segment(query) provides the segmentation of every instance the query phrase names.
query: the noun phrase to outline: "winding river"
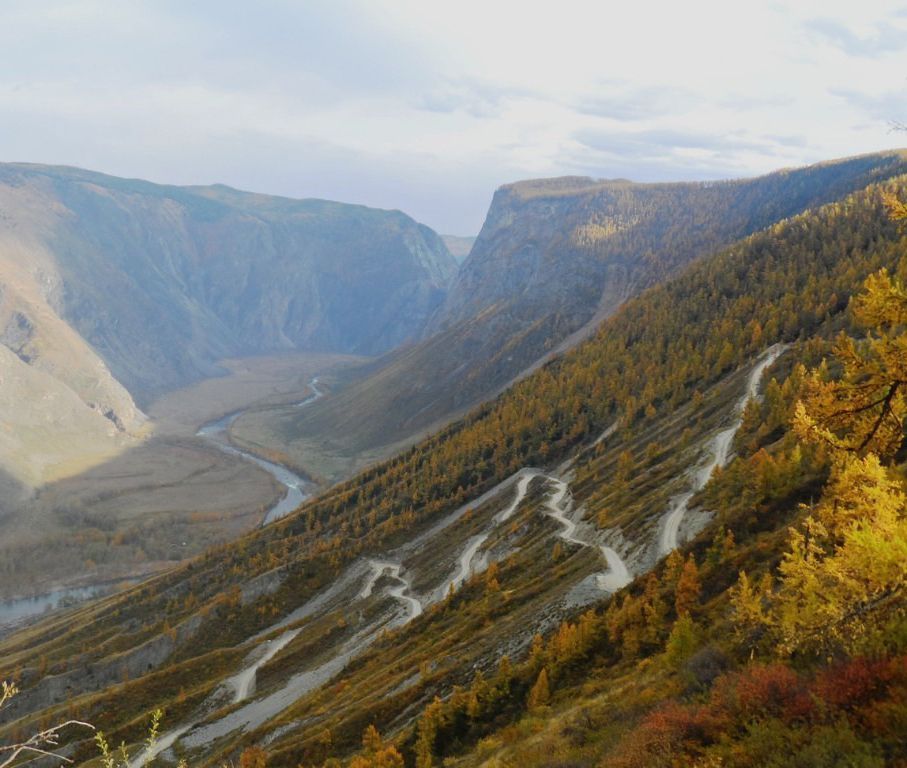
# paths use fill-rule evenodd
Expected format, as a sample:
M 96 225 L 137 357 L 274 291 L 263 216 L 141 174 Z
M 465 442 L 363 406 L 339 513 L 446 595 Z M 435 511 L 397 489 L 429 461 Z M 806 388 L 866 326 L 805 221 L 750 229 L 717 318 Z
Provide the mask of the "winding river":
M 287 489 L 285 495 L 269 510 L 262 521 L 262 525 L 266 525 L 285 516 L 293 511 L 311 495 L 308 490 L 311 484 L 305 479 L 284 466 L 264 459 L 234 446 L 229 442 L 229 429 L 238 417 L 245 413 L 245 409 L 230 413 L 219 419 L 203 425 L 196 434 L 212 443 L 224 453 L 240 457 L 257 465 L 269 473 Z M 313 394 L 293 405 L 297 408 L 301 408 L 319 399 L 324 394 L 318 387 L 318 377 L 314 377 L 307 385 Z
M 0 601 L 0 630 L 15 626 L 21 622 L 35 616 L 51 612 L 88 599 L 101 596 L 111 591 L 111 584 L 106 587 L 100 585 L 94 586 L 63 588 L 51 591 L 40 595 L 16 598 Z
M 294 510 L 309 497 L 311 483 L 284 466 L 266 460 L 230 445 L 228 433 L 229 427 L 246 410 L 239 410 L 204 425 L 198 431 L 196 435 L 211 442 L 222 451 L 254 463 L 271 474 L 287 489 L 285 494 L 265 515 L 261 525 L 266 525 L 285 516 Z M 115 588 L 111 583 L 87 586 L 56 589 L 43 594 L 0 601 L 0 632 L 12 628 L 33 617 L 45 614 L 93 598 L 108 594 Z M 323 393 L 318 385 L 319 377 L 313 377 L 307 385 L 312 394 L 292 406 L 298 408 L 306 406 L 322 397 Z M 122 582 L 132 582 L 134 579 L 126 579 Z

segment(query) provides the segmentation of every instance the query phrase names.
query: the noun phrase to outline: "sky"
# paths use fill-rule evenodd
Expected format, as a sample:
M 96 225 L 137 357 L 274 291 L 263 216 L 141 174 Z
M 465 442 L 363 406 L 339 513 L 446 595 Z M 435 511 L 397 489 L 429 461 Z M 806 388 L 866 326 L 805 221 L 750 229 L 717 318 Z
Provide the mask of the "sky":
M 496 187 L 525 178 L 570 175 L 664 181 L 741 177 L 853 154 L 907 145 L 907 134 L 891 130 L 892 121 L 907 123 L 907 0 L 792 0 L 788 2 L 687 0 L 681 2 L 540 0 L 296 0 L 0 0 L 0 160 L 74 165 L 118 175 L 176 184 L 225 183 L 242 189 L 298 197 L 318 197 L 402 210 L 444 234 L 477 234 Z

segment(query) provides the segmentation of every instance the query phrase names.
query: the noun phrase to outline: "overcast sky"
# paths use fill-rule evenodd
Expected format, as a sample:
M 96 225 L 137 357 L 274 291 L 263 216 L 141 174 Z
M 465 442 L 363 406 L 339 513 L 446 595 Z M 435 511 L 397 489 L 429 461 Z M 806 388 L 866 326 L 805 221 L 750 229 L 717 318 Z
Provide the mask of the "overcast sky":
M 763 0 L 586 1 L 311 0 L 0 0 L 0 160 L 58 163 L 178 184 L 222 182 L 245 189 L 301 197 L 315 196 L 402 210 L 444 233 L 476 234 L 496 186 L 522 178 L 575 174 L 649 181 L 745 176 L 844 155 L 907 145 L 907 134 L 891 133 L 890 120 L 907 120 L 907 1 Z

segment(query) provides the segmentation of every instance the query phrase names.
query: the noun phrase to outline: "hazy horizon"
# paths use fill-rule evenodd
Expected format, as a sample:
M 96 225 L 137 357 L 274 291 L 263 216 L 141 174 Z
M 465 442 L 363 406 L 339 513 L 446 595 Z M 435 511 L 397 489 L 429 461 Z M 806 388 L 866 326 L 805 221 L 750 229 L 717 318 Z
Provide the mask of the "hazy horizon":
M 414 2 L 268 2 L 249 9 L 238 3 L 106 2 L 99 0 L 61 0 L 38 5 L 14 0 L 0 9 L 0 107 L 5 115 L 0 130 L 3 161 L 70 165 L 116 175 L 178 185 L 219 183 L 256 192 L 294 197 L 318 197 L 402 211 L 446 234 L 476 235 L 495 187 L 521 179 L 565 175 L 671 181 L 745 177 L 831 158 L 892 148 L 903 141 L 891 132 L 891 121 L 904 120 L 905 73 L 895 63 L 907 47 L 907 4 L 880 1 L 861 4 L 805 2 L 736 7 L 704 0 L 679 7 L 658 3 L 618 9 L 574 1 L 543 9 L 508 2 L 422 5 Z

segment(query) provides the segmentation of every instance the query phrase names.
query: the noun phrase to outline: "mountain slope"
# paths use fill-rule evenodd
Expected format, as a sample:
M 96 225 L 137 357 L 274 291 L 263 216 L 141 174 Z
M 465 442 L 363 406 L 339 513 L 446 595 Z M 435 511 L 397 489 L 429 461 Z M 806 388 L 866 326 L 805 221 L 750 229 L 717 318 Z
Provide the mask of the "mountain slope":
M 887 218 L 882 193 L 907 194 L 904 177 L 764 230 L 630 301 L 590 339 L 440 434 L 314 499 L 294 516 L 126 593 L 46 621 L 0 642 L 5 676 L 18 672 L 23 693 L 3 715 L 10 730 L 38 712 L 51 718 L 72 710 L 134 744 L 142 736 L 145 710 L 164 702 L 173 742 L 181 752 L 218 760 L 256 742 L 272 753 L 274 764 L 313 764 L 360 749 L 362 731 L 373 722 L 412 759 L 421 754 L 433 763 L 459 755 L 492 732 L 501 740 L 480 746 L 472 763 L 525 739 L 506 729 L 525 714 L 531 688 L 534 713 L 549 702 L 536 678 L 548 667 L 558 706 L 590 700 L 603 730 L 591 750 L 641 718 L 654 700 L 682 684 L 652 661 L 682 610 L 674 606 L 680 581 L 661 562 L 660 534 L 680 497 L 687 506 L 679 542 L 693 538 L 691 552 L 711 570 L 685 604 L 702 621 L 716 599 L 714 643 L 727 643 L 726 593 L 740 567 L 763 569 L 779 558 L 788 528 L 821 488 L 829 467 L 824 451 L 797 447 L 785 426 L 804 379 L 795 362 L 817 363 L 839 330 L 854 332 L 846 305 L 865 277 L 883 267 L 907 277 L 907 240 Z M 642 658 L 631 708 L 605 719 L 608 692 Z M 701 471 L 718 465 L 717 441 L 740 456 L 708 485 Z M 637 577 L 608 609 L 577 617 L 585 607 L 606 602 L 632 575 Z M 723 666 L 746 663 L 747 648 L 727 647 Z M 752 390 L 765 396 L 763 406 L 738 408 Z M 549 642 L 533 641 L 535 633 L 551 634 Z
M 775 222 L 907 169 L 903 153 L 892 152 L 837 161 L 748 180 L 694 184 L 650 184 L 570 178 L 525 182 L 503 187 L 496 193 L 481 233 L 443 303 L 426 326 L 423 342 L 390 355 L 379 367 L 366 370 L 364 377 L 305 413 L 273 412 L 262 417 L 269 431 L 296 462 L 333 477 L 350 472 L 353 457 L 382 455 L 492 395 L 547 355 L 580 341 L 629 297 L 669 276 L 691 261 Z M 237 425 L 237 436 L 243 437 L 243 422 Z
M 215 373 L 214 362 L 230 354 L 300 348 L 376 354 L 385 351 L 418 332 L 424 319 L 439 302 L 456 267 L 439 237 L 402 214 L 315 200 L 292 200 L 244 193 L 222 187 L 184 189 L 115 178 L 76 169 L 9 165 L 0 168 L 0 177 L 10 198 L 34 197 L 7 214 L 7 228 L 22 231 L 20 211 L 43 201 L 44 219 L 37 235 L 58 262 L 62 280 L 61 315 L 103 355 L 114 374 L 134 393 L 157 393 Z
M 437 234 L 401 213 L 315 200 L 292 200 L 245 193 L 223 187 L 178 188 L 116 178 L 77 169 L 12 164 L 0 165 L 0 342 L 21 361 L 14 366 L 31 395 L 16 394 L 17 435 L 28 446 L 4 445 L 0 463 L 30 485 L 72 470 L 80 450 L 64 432 L 55 436 L 41 421 L 61 424 L 77 420 L 86 437 L 83 463 L 95 462 L 135 440 L 143 420 L 132 398 L 144 405 L 161 393 L 222 372 L 216 362 L 226 357 L 296 350 L 381 354 L 417 334 L 443 297 L 456 265 Z M 9 414 L 14 393 L 6 387 L 0 394 L 0 409 Z M 52 440 L 59 454 L 42 458 Z
M 105 362 L 56 312 L 64 287 L 58 264 L 39 238 L 45 201 L 24 191 L 0 185 L 0 210 L 4 214 L 0 231 L 0 301 L 0 423 L 0 454 L 3 466 L 25 487 L 71 474 L 136 443 L 143 430 L 144 418 L 128 392 L 111 374 Z

